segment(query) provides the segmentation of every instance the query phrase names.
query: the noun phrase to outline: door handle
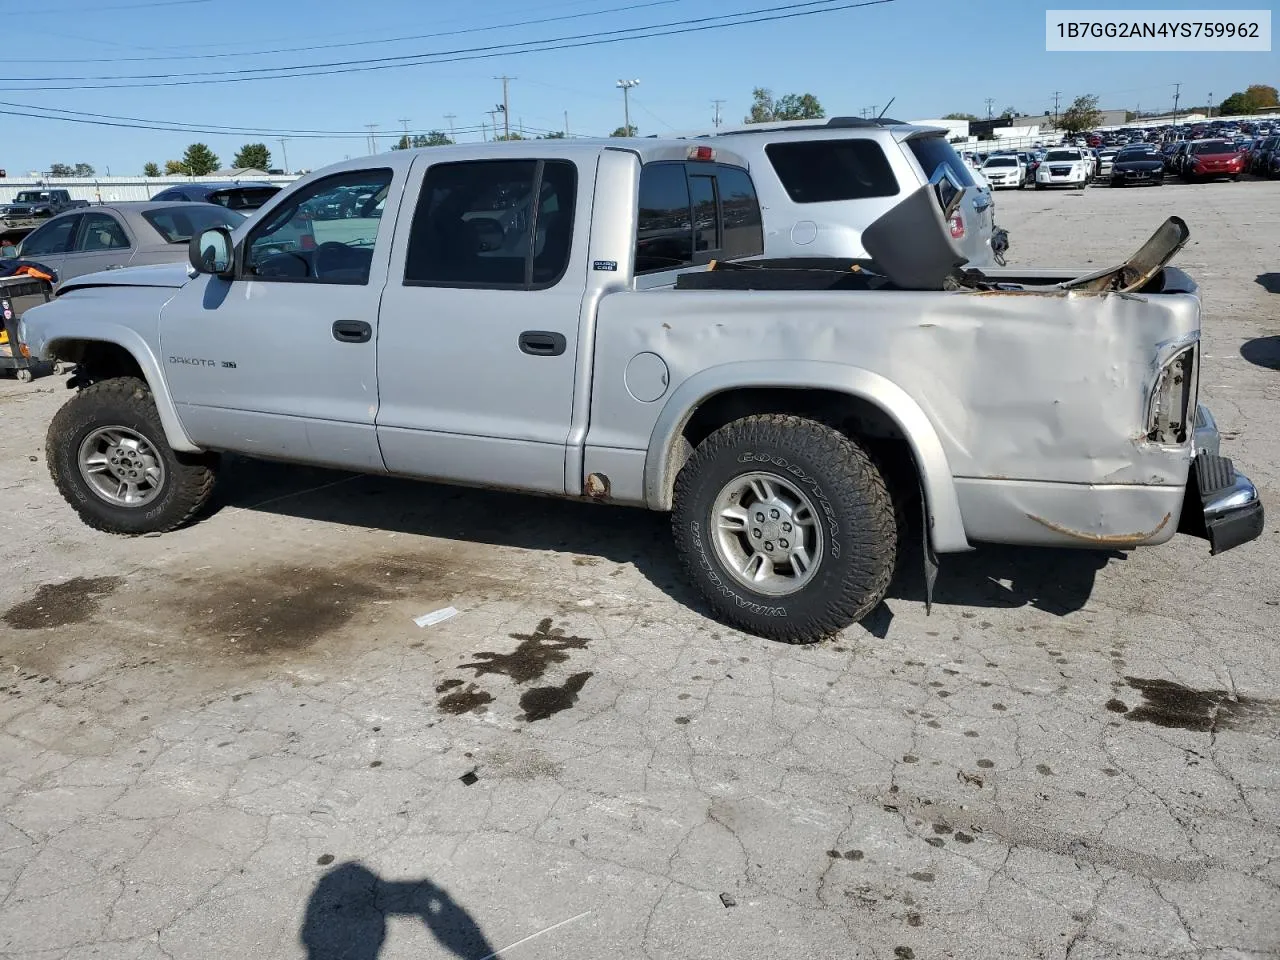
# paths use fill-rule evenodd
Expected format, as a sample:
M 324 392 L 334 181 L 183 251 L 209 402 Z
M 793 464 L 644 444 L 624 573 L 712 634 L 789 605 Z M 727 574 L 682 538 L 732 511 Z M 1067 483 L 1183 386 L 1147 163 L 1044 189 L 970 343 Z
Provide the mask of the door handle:
M 365 343 L 370 341 L 372 337 L 372 326 L 368 322 L 347 320 L 334 321 L 332 328 L 332 333 L 335 340 L 345 343 Z
M 546 331 L 525 331 L 519 335 L 519 346 L 522 352 L 534 356 L 558 356 L 563 354 L 568 346 L 565 336 L 559 333 Z

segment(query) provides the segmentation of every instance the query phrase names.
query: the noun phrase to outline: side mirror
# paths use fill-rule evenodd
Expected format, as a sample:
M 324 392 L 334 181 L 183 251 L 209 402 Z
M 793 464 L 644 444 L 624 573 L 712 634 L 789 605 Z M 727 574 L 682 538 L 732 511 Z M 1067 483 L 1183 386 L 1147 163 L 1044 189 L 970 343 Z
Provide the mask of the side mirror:
M 224 279 L 230 279 L 234 274 L 234 248 L 230 231 L 225 227 L 218 226 L 207 229 L 190 239 L 188 252 L 190 265 L 199 273 L 212 274 Z

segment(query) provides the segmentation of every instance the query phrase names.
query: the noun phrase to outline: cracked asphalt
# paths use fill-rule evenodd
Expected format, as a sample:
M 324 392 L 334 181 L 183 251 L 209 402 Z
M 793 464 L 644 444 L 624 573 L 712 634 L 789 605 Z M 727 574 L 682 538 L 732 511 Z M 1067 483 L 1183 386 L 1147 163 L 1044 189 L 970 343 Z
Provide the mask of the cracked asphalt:
M 1274 519 L 1261 540 L 1216 558 L 1190 538 L 1129 555 L 988 548 L 943 560 L 936 605 L 926 617 L 917 576 L 905 577 L 869 622 L 819 646 L 787 647 L 740 635 L 708 619 L 676 571 L 664 516 L 234 460 L 225 473 L 214 514 L 193 528 L 160 538 L 120 539 L 88 531 L 56 495 L 44 463 L 43 430 L 67 391 L 53 378 L 0 386 L 0 958 L 53 960 L 239 957 L 321 960 L 535 958 L 1225 958 L 1280 957 L 1280 539 Z M 1100 265 L 1126 257 L 1168 213 L 1188 219 L 1194 239 L 1176 262 L 1202 282 L 1205 306 L 1202 390 L 1224 429 L 1224 450 L 1280 505 L 1280 223 L 1280 183 L 1244 182 L 1138 190 L 1000 194 L 997 220 L 1012 231 L 1013 263 Z M 412 618 L 448 605 L 459 614 L 423 629 Z

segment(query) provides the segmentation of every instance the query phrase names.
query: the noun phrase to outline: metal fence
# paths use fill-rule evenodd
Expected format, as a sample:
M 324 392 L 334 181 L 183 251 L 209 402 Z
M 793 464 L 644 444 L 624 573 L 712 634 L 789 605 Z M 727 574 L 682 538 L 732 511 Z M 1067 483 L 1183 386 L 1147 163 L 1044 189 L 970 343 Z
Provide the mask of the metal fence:
M 19 191 L 42 188 L 68 190 L 72 199 L 88 200 L 92 203 L 104 203 L 148 200 L 162 190 L 177 184 L 207 182 L 212 183 L 227 182 L 225 177 L 168 176 L 155 178 L 137 177 L 44 178 L 12 177 L 0 180 L 0 203 L 12 202 Z M 297 175 L 253 177 L 251 182 L 263 182 L 284 185 L 298 179 Z

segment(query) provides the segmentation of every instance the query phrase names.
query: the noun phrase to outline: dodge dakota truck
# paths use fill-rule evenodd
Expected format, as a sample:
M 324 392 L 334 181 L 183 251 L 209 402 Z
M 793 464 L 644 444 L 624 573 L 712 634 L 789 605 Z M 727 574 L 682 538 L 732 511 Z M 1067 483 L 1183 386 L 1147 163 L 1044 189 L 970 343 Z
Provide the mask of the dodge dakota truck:
M 671 511 L 676 553 L 718 617 L 741 629 L 784 641 L 814 641 L 859 621 L 883 600 L 905 532 L 919 520 L 930 587 L 940 554 L 962 553 L 981 541 L 1121 550 L 1166 542 L 1180 530 L 1208 539 L 1215 554 L 1259 536 L 1264 519 L 1256 488 L 1219 453 L 1213 420 L 1197 400 L 1201 300 L 1193 279 L 1167 262 L 1187 240 L 1186 225 L 1171 217 L 1129 261 L 1103 271 L 969 269 L 947 226 L 969 188 L 946 164 L 863 231 L 865 260 L 764 260 L 762 211 L 743 157 L 706 141 L 521 141 L 406 151 L 348 161 L 304 177 L 235 229 L 210 228 L 190 241 L 190 264 L 130 268 L 75 278 L 21 320 L 18 346 L 32 356 L 74 363 L 73 395 L 51 421 L 46 454 L 55 485 L 89 526 L 123 535 L 171 530 L 193 520 L 210 496 L 221 452 Z M 352 193 L 365 197 L 357 216 L 323 219 L 305 213 Z

